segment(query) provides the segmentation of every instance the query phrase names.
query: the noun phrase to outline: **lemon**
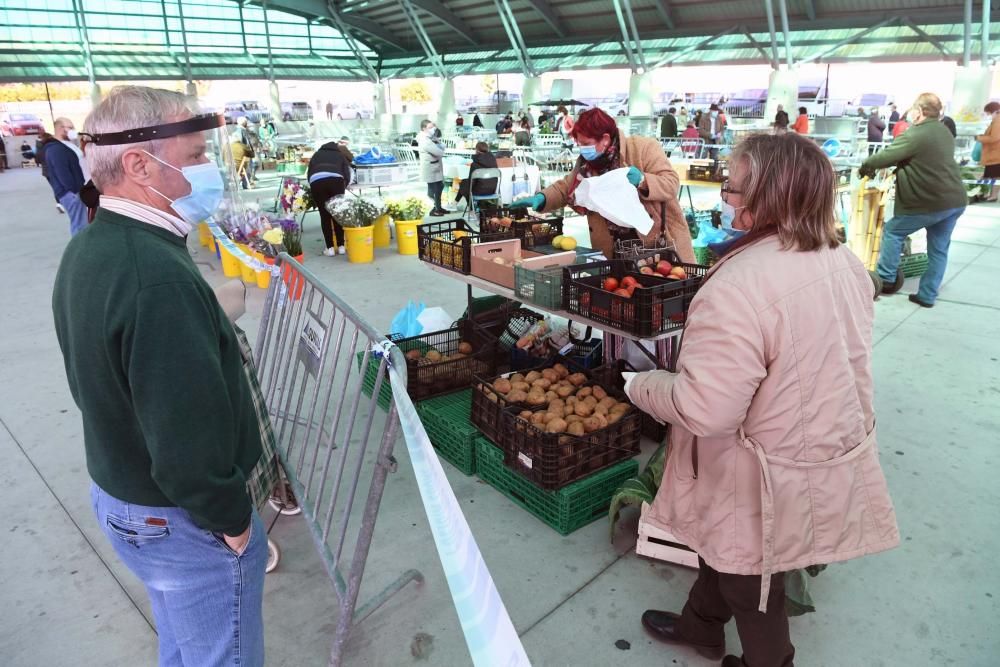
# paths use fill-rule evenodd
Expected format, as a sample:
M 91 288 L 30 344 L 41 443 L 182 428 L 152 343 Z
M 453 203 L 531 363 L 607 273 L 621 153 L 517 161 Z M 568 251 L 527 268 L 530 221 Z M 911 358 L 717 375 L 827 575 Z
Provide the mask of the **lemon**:
M 560 249 L 563 241 L 566 237 L 562 235 L 558 235 L 552 239 L 551 244 L 555 249 Z
M 564 237 L 561 242 L 559 248 L 565 251 L 575 250 L 577 246 L 577 241 L 572 237 Z

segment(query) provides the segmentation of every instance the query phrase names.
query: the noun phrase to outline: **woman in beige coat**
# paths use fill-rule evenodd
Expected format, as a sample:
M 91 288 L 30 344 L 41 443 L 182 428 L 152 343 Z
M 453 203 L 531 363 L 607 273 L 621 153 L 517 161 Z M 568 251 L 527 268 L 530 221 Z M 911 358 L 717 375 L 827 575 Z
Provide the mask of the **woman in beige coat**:
M 723 667 L 790 667 L 794 654 L 783 604 L 785 571 L 854 558 L 896 547 L 900 538 L 876 446 L 872 369 L 873 284 L 860 260 L 836 240 L 834 228 L 834 173 L 828 159 L 811 140 L 792 134 L 750 136 L 733 151 L 730 180 L 723 185 L 723 217 L 732 217 L 734 229 L 745 231 L 714 266 L 691 305 L 676 373 L 656 371 L 630 376 L 625 390 L 638 407 L 672 426 L 669 459 L 649 518 L 700 554 L 699 576 L 681 614 L 651 610 L 643 615 L 643 625 L 660 639 L 691 645 L 707 656 L 721 658 L 725 650 L 724 624 L 735 617 L 744 657 L 725 656 Z
M 694 257 L 690 232 L 678 202 L 679 179 L 657 140 L 638 136 L 627 137 L 618 130 L 615 120 L 599 108 L 593 108 L 582 113 L 570 133 L 580 146 L 581 155 L 571 173 L 533 196 L 513 202 L 513 206 L 530 206 L 538 211 L 556 211 L 568 205 L 587 217 L 592 247 L 600 251 L 609 259 L 613 257 L 615 241 L 641 238 L 645 245 L 654 247 L 661 236 L 674 246 L 682 261 L 693 263 Z M 635 230 L 614 225 L 599 214 L 575 204 L 574 191 L 584 178 L 600 175 L 622 167 L 630 167 L 629 180 L 638 190 L 639 198 L 654 224 L 649 234 L 640 237 Z

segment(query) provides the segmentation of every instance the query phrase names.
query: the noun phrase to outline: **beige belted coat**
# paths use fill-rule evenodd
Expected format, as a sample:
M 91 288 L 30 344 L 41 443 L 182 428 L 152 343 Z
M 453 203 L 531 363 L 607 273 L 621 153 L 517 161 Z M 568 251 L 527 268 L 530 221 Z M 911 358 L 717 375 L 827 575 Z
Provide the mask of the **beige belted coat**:
M 628 386 L 629 397 L 642 409 L 672 425 L 670 452 L 661 485 L 648 520 L 671 532 L 717 571 L 742 575 L 763 574 L 760 610 L 765 610 L 770 574 L 855 558 L 895 547 L 900 540 L 894 512 L 876 448 L 872 369 L 873 284 L 864 267 L 846 246 L 809 252 L 783 251 L 776 234 L 735 250 L 716 264 L 691 304 L 676 374 L 658 370 L 637 375 Z

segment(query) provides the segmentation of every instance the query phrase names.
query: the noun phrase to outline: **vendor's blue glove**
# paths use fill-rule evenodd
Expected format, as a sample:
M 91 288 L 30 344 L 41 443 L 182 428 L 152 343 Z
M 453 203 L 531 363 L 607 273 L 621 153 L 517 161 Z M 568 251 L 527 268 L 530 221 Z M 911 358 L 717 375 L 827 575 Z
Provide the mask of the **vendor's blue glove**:
M 627 179 L 633 186 L 638 187 L 643 180 L 643 174 L 638 168 L 634 166 L 630 166 L 627 175 Z
M 537 193 L 534 195 L 516 200 L 510 204 L 510 208 L 531 208 L 537 210 L 544 208 L 546 200 L 544 195 L 541 193 Z

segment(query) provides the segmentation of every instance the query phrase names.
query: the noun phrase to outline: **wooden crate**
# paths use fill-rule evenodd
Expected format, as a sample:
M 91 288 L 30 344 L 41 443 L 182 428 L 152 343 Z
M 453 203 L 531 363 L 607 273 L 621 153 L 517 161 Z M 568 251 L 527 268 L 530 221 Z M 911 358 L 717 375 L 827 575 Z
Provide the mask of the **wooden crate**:
M 680 543 L 673 535 L 666 531 L 647 523 L 646 518 L 649 508 L 648 503 L 643 503 L 638 528 L 638 539 L 636 547 L 636 554 L 659 560 L 674 563 L 697 569 L 699 566 L 697 553 Z

